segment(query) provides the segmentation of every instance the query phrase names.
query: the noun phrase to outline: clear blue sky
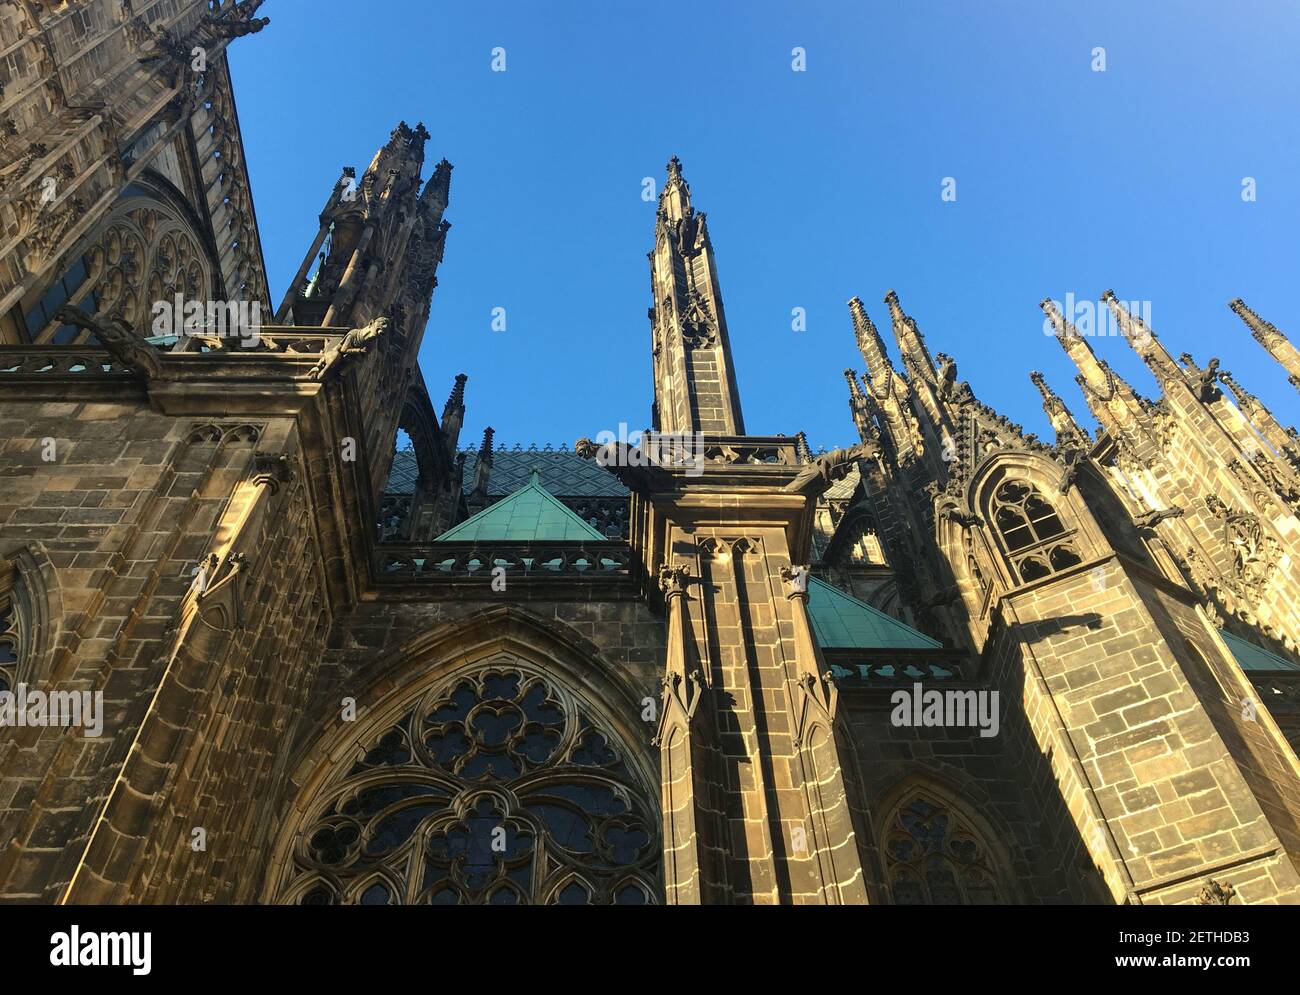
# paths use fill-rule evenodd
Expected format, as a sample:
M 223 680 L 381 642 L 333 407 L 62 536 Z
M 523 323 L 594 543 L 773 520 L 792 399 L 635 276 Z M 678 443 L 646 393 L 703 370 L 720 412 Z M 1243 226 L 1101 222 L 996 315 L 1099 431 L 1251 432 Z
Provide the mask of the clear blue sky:
M 230 59 L 275 304 L 315 233 L 315 218 L 344 164 L 363 168 L 399 119 L 428 126 L 427 162 L 453 161 L 449 238 L 420 362 L 439 411 L 456 372 L 468 372 L 466 442 L 491 423 L 502 442 L 566 444 L 609 428 L 646 426 L 651 398 L 646 253 L 652 246 L 654 204 L 641 200 L 642 177 L 662 178 L 668 156 L 680 155 L 697 207 L 709 213 L 747 426 L 752 434 L 807 432 L 813 447 L 855 442 L 841 370 L 861 367 L 845 302 L 860 294 L 883 332 L 889 328 L 882 296 L 892 286 L 935 350 L 952 354 L 979 398 L 1050 439 L 1028 371 L 1040 368 L 1082 421 L 1093 424 L 1061 347 L 1042 333 L 1042 297 L 1094 299 L 1109 286 L 1124 300 L 1149 300 L 1155 331 L 1174 355 L 1187 350 L 1202 364 L 1214 354 L 1287 423 L 1300 421 L 1296 392 L 1225 304 L 1238 295 L 1300 342 L 1297 264 L 1300 260 L 1300 6 L 1292 0 L 1213 0 L 825 3 L 482 2 L 271 0 L 268 30 L 233 43 Z M 1096 349 L 1145 394 L 1155 383 L 1122 339 L 1095 339 Z M 491 331 L 492 308 L 507 308 L 508 331 Z M 491 72 L 491 49 L 506 49 L 507 72 Z M 807 331 L 791 331 L 791 308 L 806 308 Z M 956 178 L 957 202 L 940 199 L 942 178 Z M 1257 181 L 1257 202 L 1242 202 L 1243 177 Z M 807 72 L 791 71 L 794 47 L 806 49 Z M 1091 70 L 1096 46 L 1105 47 L 1106 72 Z

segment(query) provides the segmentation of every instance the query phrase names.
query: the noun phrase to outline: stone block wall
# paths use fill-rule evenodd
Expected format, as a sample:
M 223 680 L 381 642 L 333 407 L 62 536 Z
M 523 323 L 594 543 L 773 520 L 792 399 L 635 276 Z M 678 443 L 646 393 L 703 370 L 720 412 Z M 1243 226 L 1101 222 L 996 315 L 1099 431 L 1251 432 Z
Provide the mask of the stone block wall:
M 37 593 L 51 609 L 51 648 L 22 679 L 34 687 L 103 693 L 104 723 L 100 738 L 84 738 L 80 730 L 48 727 L 6 729 L 0 737 L 0 898 L 52 902 L 68 892 L 79 900 L 174 899 L 234 895 L 224 871 L 249 858 L 257 790 L 272 773 L 286 727 L 323 649 L 326 618 L 301 481 L 286 483 L 243 575 L 243 615 L 205 657 L 174 659 L 182 610 L 201 560 L 216 545 L 230 540 L 237 494 L 259 448 L 292 452 L 295 446 L 290 420 L 212 422 L 161 416 L 128 386 L 96 401 L 7 400 L 0 411 L 4 442 L 0 447 L 0 555 L 29 551 L 50 564 L 48 589 Z M 196 851 L 189 845 L 192 827 L 206 828 L 208 850 Z

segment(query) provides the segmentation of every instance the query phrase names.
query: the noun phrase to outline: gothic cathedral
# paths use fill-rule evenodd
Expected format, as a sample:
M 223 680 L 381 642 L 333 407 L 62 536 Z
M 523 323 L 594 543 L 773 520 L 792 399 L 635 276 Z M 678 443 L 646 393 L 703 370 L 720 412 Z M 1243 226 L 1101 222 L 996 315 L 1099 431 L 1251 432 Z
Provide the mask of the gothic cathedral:
M 981 402 L 891 291 L 883 298 L 901 369 L 860 298 L 847 305 L 866 375 L 845 370 L 855 446 L 812 453 L 801 435 L 748 435 L 710 230 L 674 157 L 660 192 L 649 262 L 654 425 L 634 444 L 581 440 L 565 450 L 462 444 L 468 376 L 430 370 L 451 393 L 438 414 L 417 361 L 449 233 L 452 164 L 426 162 L 427 130 L 400 123 L 364 169 L 343 171 L 283 300 L 270 299 L 225 48 L 261 31 L 260 0 L 6 0 L 0 4 L 0 865 L 0 901 L 42 903 L 531 904 L 1300 904 L 1300 439 L 1214 359 L 1173 358 L 1153 328 L 1107 290 L 1100 300 L 1161 385 L 1158 399 L 1139 396 L 1050 301 L 1043 306 L 1101 429 L 1093 436 L 1035 372 L 1055 441 L 1039 441 Z M 1230 307 L 1300 390 L 1300 351 L 1239 299 Z

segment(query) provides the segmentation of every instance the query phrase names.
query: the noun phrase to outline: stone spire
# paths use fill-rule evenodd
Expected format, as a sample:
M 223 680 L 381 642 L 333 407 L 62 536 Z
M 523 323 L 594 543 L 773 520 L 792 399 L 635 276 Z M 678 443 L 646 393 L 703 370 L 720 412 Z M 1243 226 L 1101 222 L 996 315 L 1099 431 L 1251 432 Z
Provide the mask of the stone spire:
M 1285 453 L 1294 467 L 1300 470 L 1300 441 L 1294 428 L 1283 426 L 1261 400 L 1242 386 L 1229 371 L 1219 369 L 1217 373 L 1218 378 L 1232 393 L 1241 412 L 1253 426 L 1278 452 Z
M 935 365 L 926 345 L 924 338 L 915 321 L 902 310 L 896 293 L 892 289 L 886 292 L 884 300 L 890 310 L 893 332 L 906 366 L 932 382 L 935 378 Z
M 475 465 L 473 486 L 467 498 L 467 507 L 472 515 L 487 505 L 487 494 L 493 462 L 493 452 L 494 430 L 489 427 L 484 430 L 482 442 L 479 448 Z
M 866 377 L 881 389 L 887 388 L 890 379 L 895 372 L 890 361 L 882 338 L 867 312 L 860 298 L 855 296 L 849 300 L 848 305 L 853 323 L 858 347 L 866 363 Z
M 691 203 L 689 185 L 683 177 L 680 160 L 675 154 L 667 163 L 667 177 L 659 199 L 659 207 L 673 220 L 682 220 L 691 216 L 694 212 Z
M 1077 423 L 1063 400 L 1052 391 L 1041 372 L 1035 371 L 1030 373 L 1030 379 L 1038 389 L 1043 399 L 1043 408 L 1055 432 L 1057 446 L 1061 448 L 1076 447 L 1086 447 L 1090 441 L 1088 435 Z
M 465 410 L 464 398 L 467 375 L 462 373 L 455 377 L 454 385 L 442 412 L 441 427 L 447 452 L 452 453 L 456 452 L 460 431 L 463 425 Z
M 1300 352 L 1276 326 L 1263 319 L 1246 305 L 1242 299 L 1238 298 L 1229 303 L 1230 308 L 1242 319 L 1249 328 L 1252 335 L 1288 373 L 1288 382 L 1300 392 Z
M 1039 303 L 1051 324 L 1056 338 L 1081 373 L 1075 378 L 1083 390 L 1090 409 L 1105 431 L 1113 437 L 1132 439 L 1145 425 L 1145 418 L 1137 396 L 1130 386 L 1103 361 L 1098 359 L 1078 329 L 1062 315 L 1056 303 L 1048 298 Z
M 886 437 L 891 450 L 906 461 L 912 453 L 920 454 L 925 448 L 917 420 L 913 415 L 913 383 L 897 373 L 889 358 L 882 338 L 859 297 L 854 296 L 848 303 L 858 347 L 866 362 L 864 410 L 868 416 L 876 416 L 878 424 L 871 424 L 872 438 Z M 858 424 L 859 434 L 863 432 L 863 425 Z
M 447 159 L 443 158 L 435 167 L 434 172 L 422 189 L 420 199 L 438 212 L 439 217 L 448 205 L 451 174 L 454 167 Z
M 443 159 L 421 191 L 420 178 L 429 133 L 421 123 L 413 128 L 401 121 L 358 179 L 355 168 L 345 167 L 320 215 L 319 229 L 275 317 L 301 326 L 358 327 L 381 315 L 391 318 L 396 339 L 401 336 L 412 356 L 418 349 L 449 226 L 442 218 L 448 202 L 451 165 Z M 313 265 L 316 273 L 308 282 Z
M 464 409 L 465 386 L 468 378 L 466 373 L 460 373 L 454 379 L 454 385 L 444 408 L 444 414 L 454 408 Z
M 659 198 L 653 251 L 649 254 L 653 305 L 648 312 L 651 321 L 656 430 L 666 433 L 707 433 L 723 435 L 744 435 L 744 426 L 714 254 L 703 213 L 696 212 L 677 157 L 668 162 L 668 176 Z
M 872 411 L 875 406 L 870 396 L 864 394 L 859 385 L 853 369 L 845 369 L 844 374 L 850 393 L 849 401 L 851 413 L 861 441 L 866 442 L 878 438 L 879 432 L 872 418 Z
M 362 206 L 369 214 L 379 208 L 379 199 L 389 192 L 395 182 L 418 177 L 423 164 L 425 145 L 430 135 L 421 122 L 413 130 L 402 120 L 393 130 L 387 143 L 376 152 L 361 181 L 362 193 Z
M 796 435 L 796 452 L 800 462 L 810 462 L 812 458 L 812 454 L 807 439 L 806 433 L 801 429 Z
M 1113 383 L 1117 377 L 1111 373 L 1105 363 L 1097 358 L 1090 346 L 1072 323 L 1065 319 L 1055 302 L 1049 299 L 1045 299 L 1039 303 L 1051 324 L 1056 338 L 1080 372 L 1081 385 L 1103 395 L 1109 395 L 1113 390 Z
M 1180 381 L 1184 379 L 1182 370 L 1157 339 L 1152 329 L 1138 316 L 1133 315 L 1114 294 L 1113 290 L 1106 289 L 1099 298 L 1109 309 L 1125 338 L 1156 376 L 1162 387 L 1170 380 Z
M 927 452 L 931 472 L 940 479 L 946 478 L 949 467 L 942 455 L 957 432 L 955 419 L 961 395 L 956 379 L 956 362 L 941 354 L 932 358 L 916 321 L 902 311 L 897 295 L 890 289 L 884 299 L 890 310 L 892 329 L 902 357 L 906 377 L 892 377 L 893 392 L 897 400 L 897 411 L 893 411 L 886 400 L 881 400 L 890 432 L 896 441 L 900 457 L 906 459 L 906 448 L 913 447 L 921 457 Z

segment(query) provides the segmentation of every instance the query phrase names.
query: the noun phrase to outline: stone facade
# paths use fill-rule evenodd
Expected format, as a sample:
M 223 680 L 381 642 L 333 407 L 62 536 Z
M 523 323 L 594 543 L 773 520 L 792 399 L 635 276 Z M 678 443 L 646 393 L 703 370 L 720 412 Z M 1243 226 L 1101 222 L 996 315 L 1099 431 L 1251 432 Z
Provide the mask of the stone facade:
M 778 904 L 957 903 L 1294 903 L 1300 900 L 1300 614 L 1300 441 L 1216 361 L 1173 360 L 1153 331 L 1108 292 L 1101 298 L 1162 387 L 1159 399 L 1140 398 L 1048 301 L 1043 305 L 1101 427 L 1094 438 L 1035 373 L 1056 441 L 1044 444 L 980 402 L 891 291 L 884 299 L 903 367 L 896 369 L 863 302 L 848 305 L 866 376 L 846 371 L 857 446 L 813 455 L 799 436 L 746 436 L 711 236 L 675 158 L 669 164 L 650 251 L 655 425 L 636 448 L 579 441 L 570 452 L 461 448 L 467 377 L 457 375 L 439 417 L 416 362 L 448 233 L 451 164 L 425 165 L 426 129 L 400 124 L 364 170 L 343 169 L 286 296 L 271 313 L 224 46 L 265 26 L 256 2 L 19 0 L 0 7 L 0 300 L 0 691 L 100 695 L 102 728 L 34 721 L 0 728 L 0 900 L 15 902 L 566 903 Z M 464 542 L 436 537 L 508 496 L 535 469 L 543 487 L 592 528 L 579 539 L 520 534 Z M 237 342 L 208 310 L 191 326 L 158 330 L 156 304 L 258 304 L 268 319 Z M 995 707 L 996 724 L 908 721 L 909 694 Z M 1239 300 L 1232 307 L 1294 381 L 1296 349 Z M 837 636 L 818 592 L 823 581 L 857 598 L 842 629 L 909 636 Z

